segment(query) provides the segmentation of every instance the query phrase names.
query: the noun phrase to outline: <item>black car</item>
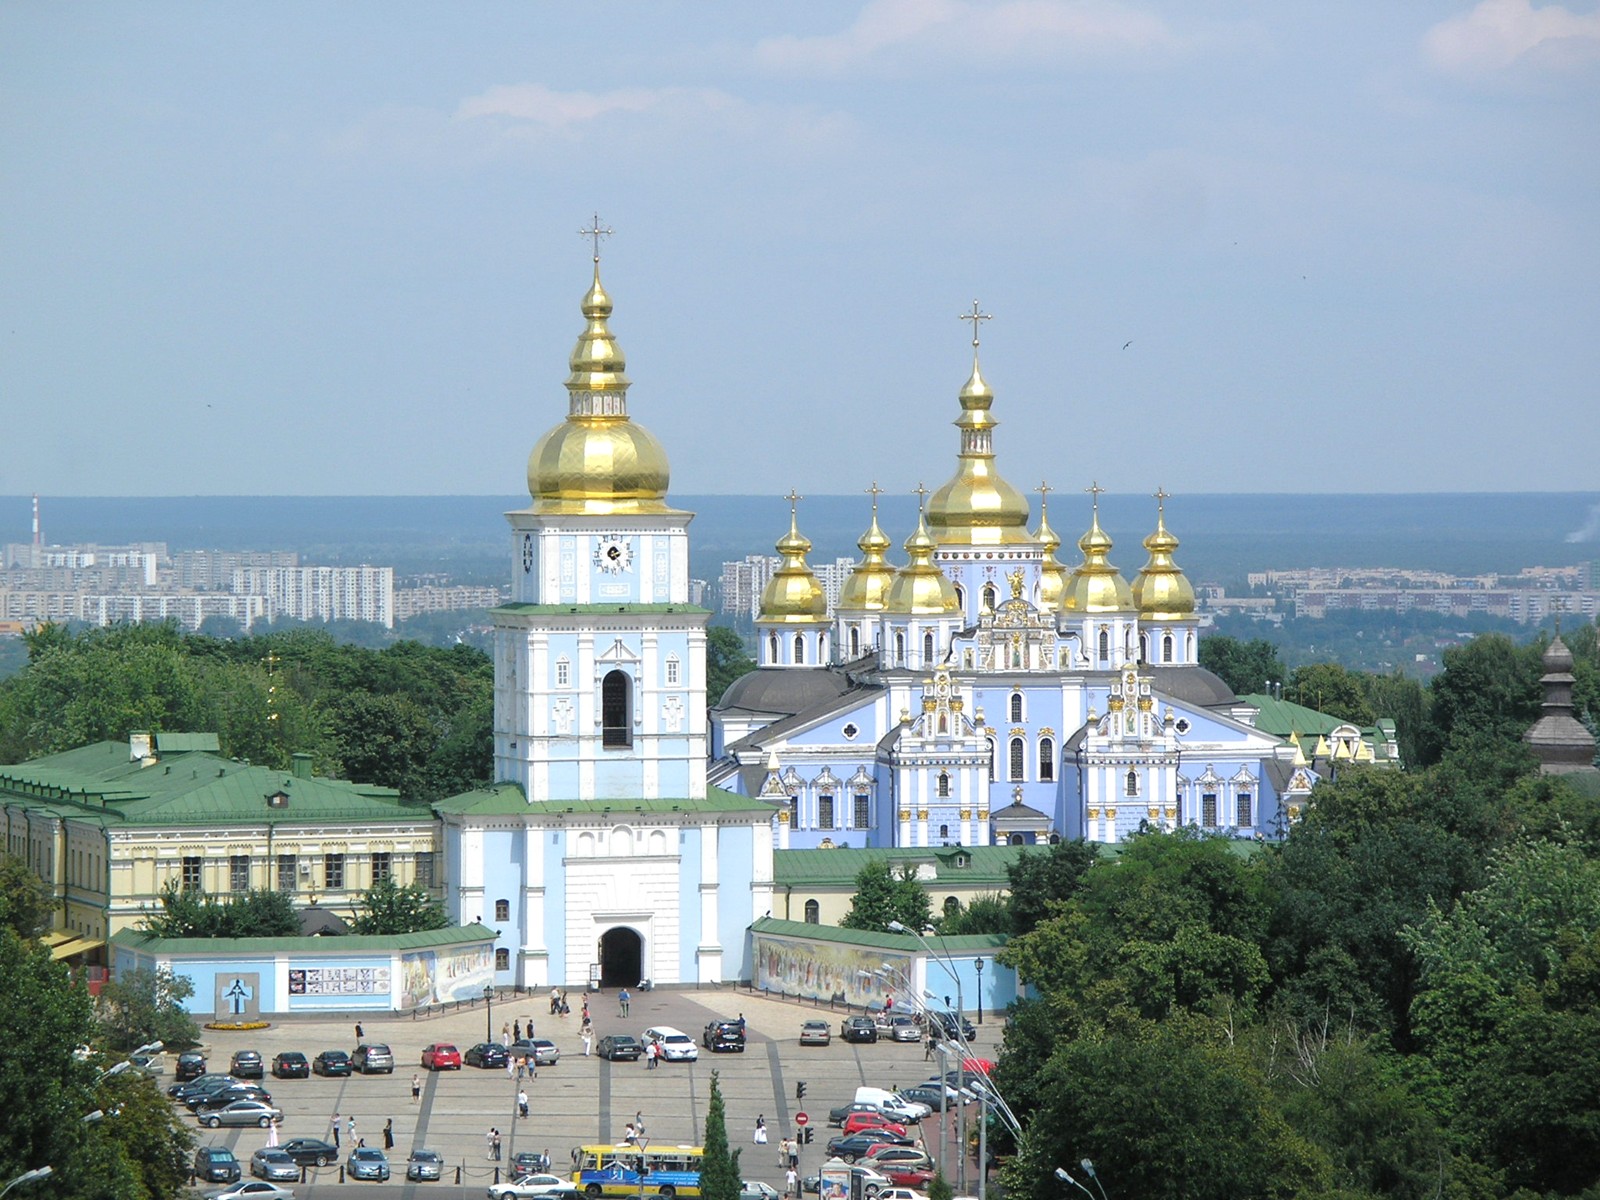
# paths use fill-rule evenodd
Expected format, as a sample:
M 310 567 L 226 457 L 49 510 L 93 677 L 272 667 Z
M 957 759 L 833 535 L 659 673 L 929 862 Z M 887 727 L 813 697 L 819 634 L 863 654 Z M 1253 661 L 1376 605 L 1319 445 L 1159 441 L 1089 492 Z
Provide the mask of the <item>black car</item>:
M 955 1040 L 959 1037 L 967 1042 L 971 1042 L 976 1036 L 976 1030 L 971 1021 L 963 1015 L 952 1012 L 933 1012 L 928 1015 L 937 1034 L 948 1040 Z
M 237 1082 L 232 1076 L 223 1074 L 204 1074 L 196 1078 L 169 1086 L 167 1090 L 167 1096 L 180 1100 L 196 1093 L 232 1085 Z
M 257 1050 L 240 1050 L 233 1053 L 230 1063 L 230 1074 L 237 1078 L 263 1079 L 264 1075 L 263 1059 Z
M 252 1100 L 271 1104 L 271 1095 L 258 1085 L 242 1083 L 189 1097 L 183 1101 L 192 1112 L 201 1113 L 214 1111 L 238 1100 Z
M 867 1016 L 853 1016 L 845 1019 L 841 1025 L 841 1037 L 845 1042 L 866 1043 L 875 1043 L 878 1039 L 878 1029 L 872 1018 Z
M 312 1062 L 312 1069 L 314 1073 L 325 1076 L 351 1076 L 354 1071 L 349 1053 L 342 1050 L 325 1050 L 315 1056 Z
M 643 1050 L 642 1044 L 630 1035 L 607 1035 L 600 1040 L 595 1052 L 602 1058 L 612 1061 L 621 1060 L 636 1061 L 641 1057 Z
M 193 1173 L 200 1179 L 208 1182 L 229 1183 L 238 1181 L 242 1175 L 241 1165 L 231 1150 L 225 1147 L 200 1147 L 196 1153 L 193 1166 Z
M 272 1061 L 271 1071 L 274 1077 L 281 1079 L 296 1078 L 308 1078 L 311 1072 L 309 1063 L 303 1053 L 290 1051 L 277 1054 Z
M 174 1078 L 179 1083 L 190 1081 L 198 1078 L 206 1073 L 206 1060 L 204 1055 L 198 1052 L 186 1052 L 180 1054 L 177 1058 L 174 1069 Z
M 703 1028 L 702 1044 L 713 1052 L 744 1052 L 746 1044 L 745 1030 L 739 1021 L 712 1021 Z
M 467 1065 L 485 1069 L 503 1069 L 506 1065 L 510 1054 L 505 1046 L 499 1043 L 486 1042 L 471 1046 L 463 1053 L 463 1062 Z
M 939 1113 L 941 1106 L 941 1096 L 946 1111 L 960 1108 L 964 1099 L 959 1095 L 951 1095 L 948 1089 L 943 1089 L 936 1085 L 924 1084 L 902 1089 L 899 1094 L 905 1099 L 927 1105 L 932 1113 Z
M 908 1146 L 914 1144 L 911 1139 L 891 1134 L 882 1137 L 866 1136 L 864 1132 L 830 1139 L 827 1145 L 827 1152 L 832 1157 L 837 1157 L 852 1163 L 869 1154 L 874 1147 L 883 1144 L 904 1145 Z
M 337 1162 L 339 1158 L 339 1149 L 330 1143 L 317 1139 L 307 1138 L 289 1140 L 279 1148 L 301 1166 L 327 1166 Z

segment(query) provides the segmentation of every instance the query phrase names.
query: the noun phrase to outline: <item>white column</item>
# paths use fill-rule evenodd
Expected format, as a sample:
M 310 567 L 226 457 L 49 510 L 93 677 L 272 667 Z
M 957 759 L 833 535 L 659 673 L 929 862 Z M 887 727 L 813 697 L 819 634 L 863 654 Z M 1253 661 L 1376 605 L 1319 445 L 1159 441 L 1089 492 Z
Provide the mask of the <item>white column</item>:
M 518 980 L 526 986 L 543 988 L 549 985 L 548 934 L 545 928 L 545 885 L 543 829 L 531 823 L 522 830 L 522 847 L 524 863 L 524 877 L 522 893 L 522 913 L 523 945 L 519 949 Z
M 719 828 L 712 823 L 700 828 L 700 894 L 697 960 L 697 980 L 702 983 L 716 983 L 721 981 L 723 949 L 720 943 L 719 914 Z

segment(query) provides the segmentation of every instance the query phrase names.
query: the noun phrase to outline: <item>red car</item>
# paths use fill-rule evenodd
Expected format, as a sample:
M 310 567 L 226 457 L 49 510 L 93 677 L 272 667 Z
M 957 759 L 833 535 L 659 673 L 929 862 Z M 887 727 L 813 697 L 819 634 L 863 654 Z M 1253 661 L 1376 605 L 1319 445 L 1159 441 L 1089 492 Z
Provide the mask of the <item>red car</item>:
M 436 1071 L 449 1069 L 460 1070 L 462 1066 L 462 1057 L 456 1046 L 446 1043 L 435 1043 L 425 1048 L 421 1055 L 421 1066 Z
M 893 1185 L 925 1191 L 934 1177 L 934 1172 L 922 1167 L 915 1167 L 902 1164 L 884 1164 L 871 1167 L 887 1177 Z
M 905 1126 L 894 1122 L 880 1113 L 863 1111 L 852 1113 L 845 1119 L 842 1125 L 843 1134 L 848 1135 L 867 1129 L 884 1129 L 901 1136 L 906 1136 Z

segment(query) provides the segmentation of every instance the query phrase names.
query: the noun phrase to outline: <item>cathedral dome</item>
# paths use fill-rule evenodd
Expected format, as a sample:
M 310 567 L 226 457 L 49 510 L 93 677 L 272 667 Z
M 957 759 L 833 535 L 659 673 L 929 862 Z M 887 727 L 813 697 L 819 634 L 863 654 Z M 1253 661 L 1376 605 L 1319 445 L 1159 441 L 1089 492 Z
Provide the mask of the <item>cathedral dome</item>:
M 664 512 L 670 472 L 666 453 L 654 436 L 630 420 L 626 406 L 625 359 L 607 324 L 613 306 L 600 281 L 597 260 L 593 282 L 581 305 L 587 323 L 569 359 L 569 414 L 564 422 L 544 434 L 529 456 L 527 474 L 534 511 L 572 513 Z
M 1062 612 L 1091 613 L 1130 611 L 1134 606 L 1132 592 L 1127 582 L 1107 558 L 1114 541 L 1098 525 L 1098 490 L 1096 486 L 1094 509 L 1091 527 L 1077 543 L 1086 560 L 1072 573 L 1063 598 Z
M 1156 530 L 1142 543 L 1150 553 L 1150 559 L 1138 575 L 1132 587 L 1133 599 L 1142 620 L 1156 622 L 1181 620 L 1191 617 L 1195 610 L 1195 596 L 1192 586 L 1171 556 L 1180 543 L 1164 526 L 1164 500 L 1167 494 L 1158 491 L 1158 522 Z
M 888 594 L 895 578 L 895 569 L 884 557 L 892 542 L 879 526 L 877 515 L 877 487 L 874 483 L 871 525 L 856 543 L 864 558 L 854 568 L 841 587 L 838 607 L 841 611 L 868 612 L 882 611 L 886 607 Z
M 1058 611 L 1062 606 L 1068 581 L 1067 573 L 1054 556 L 1061 543 L 1061 538 L 1048 523 L 1046 502 L 1041 488 L 1041 518 L 1039 526 L 1033 535 L 1043 551 L 1043 561 L 1041 565 L 1038 606 L 1041 611 L 1048 612 Z
M 798 531 L 795 504 L 798 498 L 791 495 L 791 528 L 775 545 L 782 560 L 763 592 L 757 623 L 796 623 L 813 624 L 827 619 L 827 602 L 824 590 L 804 557 L 813 544 Z
M 889 613 L 908 615 L 940 615 L 958 612 L 960 608 L 958 596 L 952 583 L 932 560 L 935 543 L 929 533 L 924 519 L 920 513 L 918 527 L 904 545 L 911 561 L 897 572 L 887 598 L 886 608 Z
M 972 373 L 960 393 L 961 415 L 954 424 L 962 431 L 957 473 L 934 493 L 927 507 L 926 521 L 939 544 L 1002 545 L 1027 543 L 1032 540 L 1026 528 L 1030 508 L 1022 493 L 1001 477 L 995 468 L 991 433 L 998 423 L 990 412 L 995 395 L 980 374 L 975 335 Z

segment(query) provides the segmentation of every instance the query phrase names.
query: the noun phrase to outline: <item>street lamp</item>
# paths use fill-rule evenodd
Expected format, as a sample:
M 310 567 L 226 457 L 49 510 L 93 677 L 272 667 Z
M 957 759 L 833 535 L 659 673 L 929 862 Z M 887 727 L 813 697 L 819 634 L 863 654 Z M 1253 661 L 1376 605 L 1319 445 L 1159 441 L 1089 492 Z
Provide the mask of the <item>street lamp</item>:
M 1092 1161 L 1087 1157 L 1081 1160 L 1080 1165 L 1095 1183 L 1097 1188 L 1100 1192 L 1101 1200 L 1107 1200 L 1106 1194 L 1103 1185 L 1099 1179 Z
M 1054 1171 L 1055 1176 L 1062 1181 L 1070 1183 L 1090 1197 L 1090 1200 L 1095 1200 L 1094 1193 L 1090 1192 L 1087 1188 L 1067 1171 L 1063 1168 L 1057 1167 Z
M 0 1197 L 4 1197 L 8 1193 L 16 1186 L 35 1182 L 51 1175 L 54 1169 L 47 1165 L 42 1167 L 29 1171 L 11 1180 L 0 1192 Z
M 494 991 L 492 984 L 485 984 L 483 994 L 486 1004 L 486 1042 L 493 1042 L 492 1023 L 492 1002 Z
M 976 957 L 974 961 L 974 967 L 977 974 L 977 1023 L 981 1025 L 983 1021 L 983 1006 L 982 975 L 984 967 L 984 961 L 982 957 Z

